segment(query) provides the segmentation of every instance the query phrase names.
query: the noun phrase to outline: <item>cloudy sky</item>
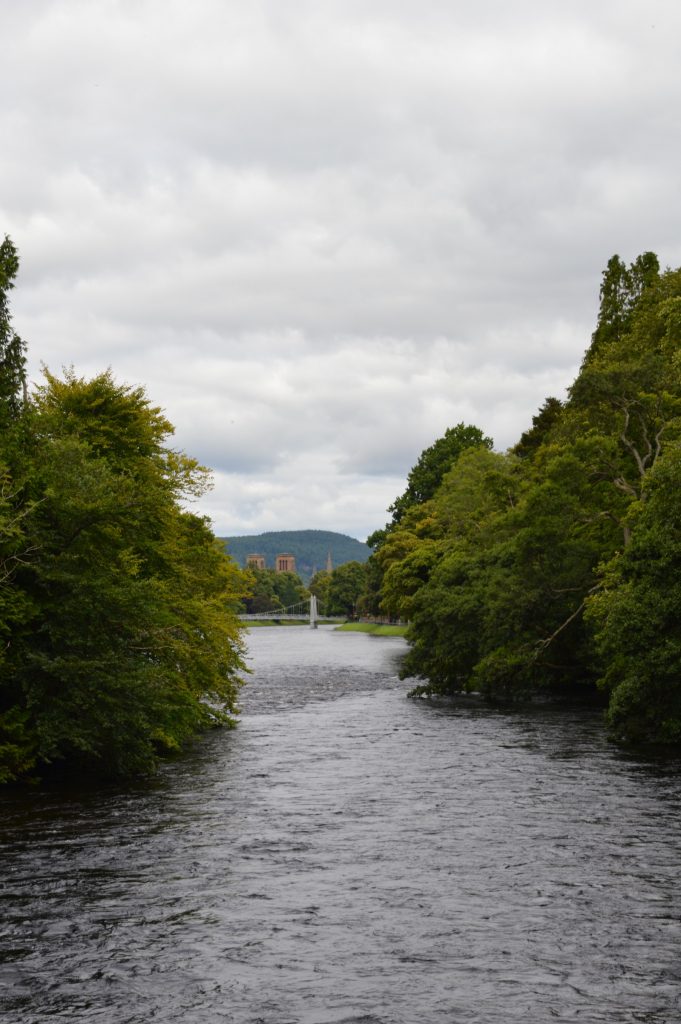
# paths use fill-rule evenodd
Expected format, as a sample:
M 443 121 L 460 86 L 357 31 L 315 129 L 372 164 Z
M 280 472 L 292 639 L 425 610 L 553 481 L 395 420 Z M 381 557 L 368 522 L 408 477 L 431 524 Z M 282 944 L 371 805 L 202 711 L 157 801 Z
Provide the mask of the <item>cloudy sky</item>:
M 503 449 L 515 442 L 547 394 L 561 397 L 576 372 L 594 325 L 601 271 L 615 251 L 628 261 L 647 249 L 657 252 L 663 265 L 681 265 L 681 72 L 681 3 L 665 0 L 238 0 L 0 0 L 0 32 L 4 41 L 0 93 L 0 234 L 11 234 L 23 261 L 13 301 L 15 327 L 28 343 L 32 379 L 70 364 L 83 376 L 111 367 L 117 378 L 146 388 L 176 426 L 175 444 L 214 469 L 215 488 L 200 505 L 221 535 L 299 528 L 335 529 L 362 538 L 381 524 L 421 450 L 457 422 L 476 423 Z

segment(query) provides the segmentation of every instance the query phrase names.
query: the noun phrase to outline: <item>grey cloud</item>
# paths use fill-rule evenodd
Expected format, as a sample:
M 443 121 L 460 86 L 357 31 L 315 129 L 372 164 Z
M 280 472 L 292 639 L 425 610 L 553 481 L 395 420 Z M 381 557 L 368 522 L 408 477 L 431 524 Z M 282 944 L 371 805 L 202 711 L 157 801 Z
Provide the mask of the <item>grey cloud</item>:
M 11 43 L 4 60 L 7 84 L 0 99 L 0 129 L 8 140 L 0 172 L 0 233 L 10 232 L 21 252 L 22 270 L 14 301 L 16 327 L 30 343 L 32 373 L 42 359 L 54 369 L 71 362 L 84 374 L 111 366 L 121 378 L 144 384 L 177 425 L 176 443 L 216 468 L 216 489 L 206 505 L 229 532 L 274 525 L 337 525 L 367 532 L 380 523 L 421 449 L 455 421 L 475 422 L 505 448 L 517 438 L 547 394 L 560 394 L 573 377 L 593 328 L 601 269 L 615 250 L 629 260 L 646 248 L 658 251 L 663 263 L 681 263 L 681 216 L 677 204 L 681 91 L 677 55 L 681 8 L 671 0 L 575 2 L 559 7 L 532 0 L 454 4 L 438 0 L 391 0 L 240 4 L 211 0 L 99 4 L 42 0 L 21 6 L 0 1 L 0 28 Z

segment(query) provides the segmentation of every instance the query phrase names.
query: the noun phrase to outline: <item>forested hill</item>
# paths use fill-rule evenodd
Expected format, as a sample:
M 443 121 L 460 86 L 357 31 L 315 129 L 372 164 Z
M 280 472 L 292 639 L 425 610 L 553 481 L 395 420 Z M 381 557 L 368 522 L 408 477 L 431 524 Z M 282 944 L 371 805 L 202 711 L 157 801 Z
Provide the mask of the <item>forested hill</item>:
M 366 562 L 371 552 L 367 545 L 349 536 L 332 531 L 314 530 L 299 530 L 297 531 L 275 531 L 255 535 L 221 538 L 225 544 L 228 552 L 240 565 L 244 566 L 247 555 L 254 553 L 262 554 L 265 558 L 267 567 L 273 567 L 276 554 L 289 553 L 295 556 L 298 574 L 306 581 L 314 571 L 326 568 L 329 552 L 334 568 L 351 561 Z

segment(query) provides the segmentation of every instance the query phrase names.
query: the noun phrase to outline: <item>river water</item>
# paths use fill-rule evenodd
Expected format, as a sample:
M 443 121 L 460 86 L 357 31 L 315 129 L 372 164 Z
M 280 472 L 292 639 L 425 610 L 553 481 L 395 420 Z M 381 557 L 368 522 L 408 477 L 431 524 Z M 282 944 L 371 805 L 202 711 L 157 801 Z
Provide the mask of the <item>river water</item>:
M 55 787 L 0 796 L 2 913 L 0 952 L 0 1021 L 25 1024 L 51 1022 L 230 1024 L 548 1024 L 552 1021 L 669 1024 L 681 1021 L 681 774 L 678 766 L 657 767 L 622 756 L 605 742 L 597 712 L 544 708 L 506 715 L 469 702 L 435 704 L 405 699 L 406 684 L 396 678 L 404 641 L 318 629 L 253 629 L 249 641 L 254 674 L 244 693 L 239 729 L 213 734 L 151 782 L 129 788 Z

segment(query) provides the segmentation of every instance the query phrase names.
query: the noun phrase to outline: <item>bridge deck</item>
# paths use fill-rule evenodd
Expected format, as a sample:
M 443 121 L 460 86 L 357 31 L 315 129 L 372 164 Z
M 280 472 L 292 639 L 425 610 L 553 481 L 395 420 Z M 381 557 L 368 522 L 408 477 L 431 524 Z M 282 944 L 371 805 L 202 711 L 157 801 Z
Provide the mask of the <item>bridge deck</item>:
M 242 621 L 292 621 L 309 622 L 309 614 L 296 614 L 284 612 L 281 613 L 273 612 L 262 613 L 240 614 L 238 618 Z M 321 615 L 315 620 L 322 623 L 327 622 L 343 622 L 347 621 L 347 617 L 343 616 L 327 616 Z

